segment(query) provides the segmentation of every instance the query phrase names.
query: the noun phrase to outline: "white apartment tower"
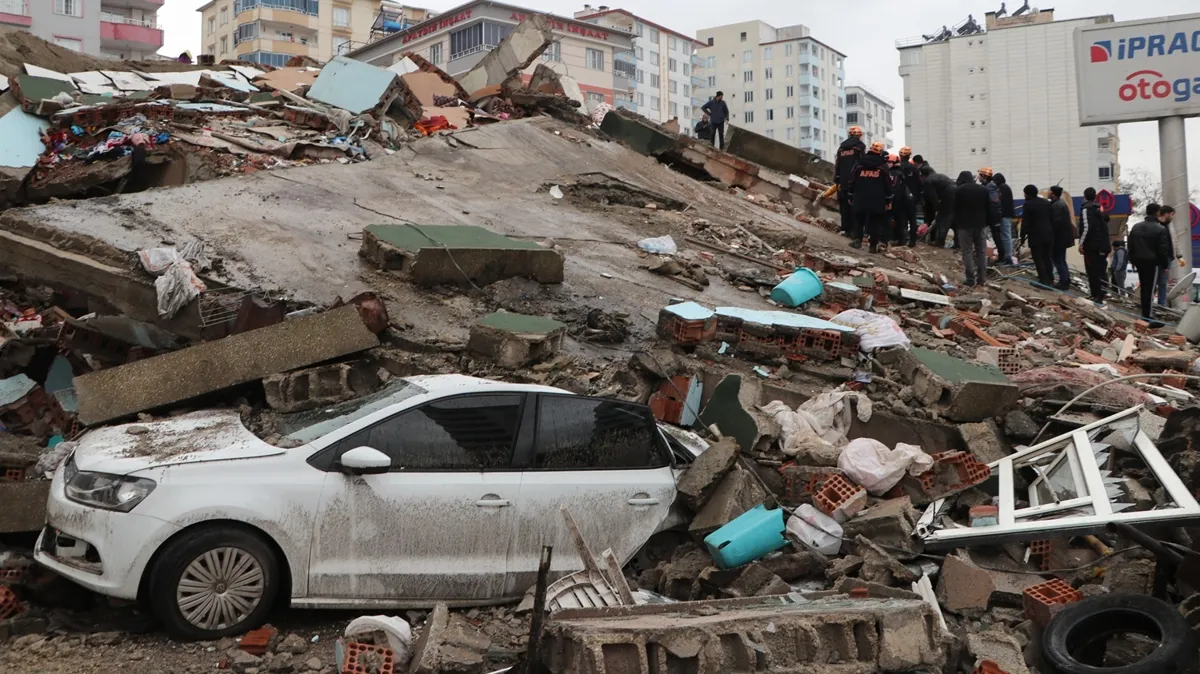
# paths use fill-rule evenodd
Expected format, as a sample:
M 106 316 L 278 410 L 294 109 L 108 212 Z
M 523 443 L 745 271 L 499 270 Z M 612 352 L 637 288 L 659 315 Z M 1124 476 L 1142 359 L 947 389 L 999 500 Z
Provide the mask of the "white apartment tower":
M 834 157 L 837 146 L 846 138 L 844 72 L 845 55 L 812 37 L 807 26 L 798 25 L 776 28 L 762 21 L 750 21 L 700 30 L 697 35 L 702 44 L 699 55 L 707 77 L 707 92 L 710 96 L 722 90 L 731 114 L 731 123 L 829 159 Z
M 635 15 L 625 9 L 614 9 L 604 5 L 596 7 L 584 4 L 584 9 L 574 13 L 574 19 L 633 34 L 633 50 L 628 52 L 618 52 L 614 59 L 614 106 L 636 112 L 660 124 L 677 117 L 683 133 L 692 134 L 692 128 L 701 116 L 700 107 L 708 100 L 704 93 L 705 78 L 696 51 L 701 44 L 691 37 Z
M 1042 189 L 1060 183 L 1072 195 L 1080 195 L 1086 187 L 1118 191 L 1118 133 L 1116 125 L 1080 127 L 1072 33 L 1077 27 L 1112 21 L 1112 15 L 1055 21 L 1052 10 L 1036 11 L 1000 18 L 988 13 L 985 32 L 924 37 L 898 42 L 904 91 L 906 145 L 932 163 L 938 171 L 954 177 L 959 171 L 989 167 L 1005 176 L 1017 192 L 1022 185 L 1033 184 Z
M 893 129 L 892 115 L 894 110 L 894 104 L 886 98 L 874 93 L 864 86 L 856 84 L 846 87 L 845 92 L 846 115 L 845 126 L 847 133 L 851 126 L 859 126 L 864 130 L 863 140 L 868 146 L 877 141 L 884 143 L 885 148 L 892 148 L 892 140 L 888 137 Z

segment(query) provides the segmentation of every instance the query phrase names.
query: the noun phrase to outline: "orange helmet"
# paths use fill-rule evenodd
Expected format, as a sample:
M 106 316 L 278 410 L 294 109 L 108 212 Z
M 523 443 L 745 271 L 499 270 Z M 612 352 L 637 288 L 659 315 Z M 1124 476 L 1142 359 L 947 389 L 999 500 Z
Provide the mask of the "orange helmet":
M 862 128 L 859 126 L 851 126 L 848 131 L 850 136 L 857 137 L 861 137 L 864 133 Z
M 979 175 L 989 178 L 993 176 L 993 170 L 989 167 L 986 167 L 979 169 Z
M 877 141 L 871 144 L 870 148 L 870 152 L 878 154 L 882 154 L 885 149 L 884 143 Z
M 900 158 L 895 154 L 891 154 L 889 155 L 888 156 L 888 162 L 894 164 L 899 162 Z
M 907 157 L 912 155 L 912 150 L 910 146 L 905 146 L 899 149 L 899 155 L 902 157 Z

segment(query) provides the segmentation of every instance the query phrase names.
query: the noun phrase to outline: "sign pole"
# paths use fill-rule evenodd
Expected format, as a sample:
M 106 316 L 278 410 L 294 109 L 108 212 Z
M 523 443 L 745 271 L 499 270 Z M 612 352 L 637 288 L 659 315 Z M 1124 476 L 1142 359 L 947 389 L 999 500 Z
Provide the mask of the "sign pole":
M 1164 204 L 1174 206 L 1176 210 L 1176 216 L 1171 228 L 1174 248 L 1177 255 L 1181 255 L 1185 261 L 1185 266 L 1181 268 L 1172 261 L 1170 268 L 1171 278 L 1176 281 L 1192 271 L 1193 263 L 1191 235 L 1186 142 L 1184 118 L 1179 116 L 1159 119 L 1160 163 Z

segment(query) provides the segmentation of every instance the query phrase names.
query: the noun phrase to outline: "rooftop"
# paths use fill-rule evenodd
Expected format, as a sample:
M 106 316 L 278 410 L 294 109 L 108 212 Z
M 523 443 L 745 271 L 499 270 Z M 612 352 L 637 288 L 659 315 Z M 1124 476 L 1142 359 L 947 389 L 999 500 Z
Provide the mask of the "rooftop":
M 668 33 L 689 41 L 698 46 L 704 46 L 704 43 L 695 38 L 666 27 L 662 25 L 646 19 L 627 10 L 618 8 L 614 9 L 598 10 L 589 14 L 577 14 L 575 18 L 580 21 L 584 21 L 606 15 L 611 14 L 622 14 L 642 23 L 655 28 L 660 31 Z M 585 10 L 590 9 L 590 5 L 585 5 Z
M 895 105 L 892 100 L 877 93 L 873 90 L 860 82 L 845 85 L 846 93 L 850 93 L 849 89 L 857 89 L 888 106 L 890 108 L 895 109 Z

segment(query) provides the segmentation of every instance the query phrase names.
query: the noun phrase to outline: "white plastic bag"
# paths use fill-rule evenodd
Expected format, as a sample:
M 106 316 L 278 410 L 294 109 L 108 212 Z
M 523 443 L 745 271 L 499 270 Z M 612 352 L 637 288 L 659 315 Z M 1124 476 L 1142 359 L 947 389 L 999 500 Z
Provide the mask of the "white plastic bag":
M 638 245 L 641 249 L 653 254 L 674 255 L 678 252 L 677 246 L 673 239 L 669 234 L 661 237 L 649 238 L 639 241 Z
M 858 309 L 851 309 L 842 312 L 832 318 L 830 322 L 855 328 L 856 332 L 860 339 L 860 350 L 865 353 L 870 353 L 877 349 L 895 346 L 901 346 L 905 349 L 910 348 L 911 342 L 899 325 L 891 317 Z
M 74 451 L 78 443 L 73 441 L 62 441 L 53 447 L 48 449 L 42 453 L 35 467 L 34 472 L 47 478 L 52 478 L 59 465 Z
M 139 250 L 138 255 L 144 269 L 149 273 L 156 275 L 160 275 L 166 272 L 171 265 L 178 261 L 182 261 L 183 258 L 173 246 L 167 248 L 155 248 Z
M 838 459 L 838 466 L 851 480 L 867 489 L 870 494 L 879 496 L 891 489 L 902 479 L 906 471 L 913 475 L 918 475 L 927 471 L 932 467 L 933 459 L 918 446 L 900 443 L 893 450 L 877 440 L 869 438 L 858 438 L 849 442 L 843 449 Z
M 381 631 L 387 635 L 389 646 L 395 653 L 397 665 L 406 665 L 411 656 L 412 631 L 408 622 L 401 618 L 393 616 L 378 615 L 376 616 L 363 616 L 355 619 L 349 623 L 344 632 L 344 637 L 351 637 L 358 634 Z
M 837 521 L 808 504 L 803 504 L 796 510 L 794 515 L 790 517 L 786 525 L 786 531 L 797 539 L 818 552 L 827 556 L 837 554 L 841 547 L 843 532 L 843 528 Z
M 794 411 L 780 401 L 773 401 L 762 407 L 763 411 L 771 415 L 780 427 L 781 449 L 787 456 L 795 456 L 806 448 L 839 447 L 847 442 L 846 432 L 854 419 L 846 400 L 849 396 L 855 398 L 857 416 L 863 423 L 868 422 L 872 414 L 872 405 L 870 399 L 862 393 L 838 390 L 823 393 L 805 402 Z
M 179 260 L 169 266 L 165 272 L 155 282 L 158 300 L 157 305 L 158 314 L 165 318 L 171 318 L 180 310 L 206 290 L 205 284 L 195 275 L 190 264 L 183 260 Z

